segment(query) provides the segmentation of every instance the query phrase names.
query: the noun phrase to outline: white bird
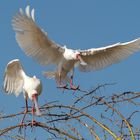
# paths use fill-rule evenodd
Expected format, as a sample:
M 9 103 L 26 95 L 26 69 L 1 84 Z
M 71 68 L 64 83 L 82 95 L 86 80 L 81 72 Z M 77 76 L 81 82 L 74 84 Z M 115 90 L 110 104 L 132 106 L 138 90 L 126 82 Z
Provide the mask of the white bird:
M 24 71 L 20 62 L 18 59 L 15 59 L 11 61 L 7 64 L 7 66 L 5 70 L 3 86 L 4 91 L 8 94 L 15 94 L 15 96 L 18 96 L 22 91 L 25 99 L 25 104 L 26 106 L 23 119 L 22 119 L 21 123 L 23 123 L 24 118 L 28 111 L 28 103 L 27 99 L 29 98 L 32 102 L 33 101 L 32 113 L 34 117 L 34 109 L 36 109 L 36 115 L 41 115 L 41 113 L 38 104 L 38 97 L 41 93 L 42 87 L 41 81 L 34 76 L 32 77 L 27 76 Z M 33 119 L 32 122 L 34 121 Z
M 93 48 L 85 50 L 75 50 L 69 49 L 65 46 L 63 47 L 60 45 L 49 39 L 48 34 L 35 23 L 34 10 L 33 8 L 31 11 L 31 15 L 30 12 L 30 8 L 28 5 L 25 10 L 25 13 L 21 8 L 19 12 L 16 16 L 15 15 L 12 21 L 13 29 L 15 30 L 16 34 L 16 38 L 19 45 L 26 55 L 35 58 L 41 65 L 45 65 L 46 66 L 50 64 L 54 64 L 58 66 L 54 72 L 47 72 L 44 74 L 50 78 L 55 78 L 57 82 L 61 85 L 64 81 L 68 82 L 69 80 L 71 87 L 73 87 L 72 81 L 73 77 L 74 69 L 77 66 L 80 71 L 85 72 L 99 70 L 112 64 L 117 63 L 126 58 L 135 52 L 139 50 L 140 50 L 140 38 L 124 43 L 119 43 L 104 47 L 98 48 Z M 71 73 L 71 77 L 67 76 L 70 71 Z

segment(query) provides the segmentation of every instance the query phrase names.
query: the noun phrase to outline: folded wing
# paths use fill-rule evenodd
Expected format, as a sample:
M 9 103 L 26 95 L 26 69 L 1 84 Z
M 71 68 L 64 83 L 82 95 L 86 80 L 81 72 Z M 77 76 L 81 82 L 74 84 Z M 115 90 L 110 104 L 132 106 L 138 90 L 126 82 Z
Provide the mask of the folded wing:
M 135 52 L 139 50 L 140 50 L 140 38 L 135 40 L 134 40 L 130 42 L 123 43 L 119 43 L 105 47 L 89 49 L 90 50 L 80 51 L 80 52 L 82 59 L 88 64 L 86 65 L 80 65 L 79 63 L 79 70 L 84 72 L 98 70 L 108 66 L 112 64 L 117 63 L 126 58 Z
M 17 59 L 10 61 L 7 65 L 7 66 L 5 70 L 4 80 L 3 87 L 4 91 L 8 94 L 12 94 L 12 93 L 16 95 L 17 96 L 21 93 L 23 88 L 24 80 L 23 78 L 25 74 L 20 63 L 18 59 Z
M 34 11 L 34 9 L 33 8 L 30 15 L 30 11 L 29 6 L 27 6 L 25 12 L 25 14 L 21 8 L 20 11 L 13 19 L 12 22 L 13 29 L 15 30 L 16 34 L 16 38 L 19 45 L 27 55 L 32 57 L 36 59 L 39 63 L 43 65 L 54 64 L 58 64 L 62 56 L 62 52 L 65 50 L 63 48 L 48 38 L 48 36 L 46 32 L 44 32 L 40 27 L 39 28 L 35 22 Z

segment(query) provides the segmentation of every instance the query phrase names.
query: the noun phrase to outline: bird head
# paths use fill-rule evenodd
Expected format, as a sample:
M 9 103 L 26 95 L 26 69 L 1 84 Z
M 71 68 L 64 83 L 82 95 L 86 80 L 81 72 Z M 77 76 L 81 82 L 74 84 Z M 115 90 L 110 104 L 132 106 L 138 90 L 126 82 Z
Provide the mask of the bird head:
M 87 65 L 87 64 L 82 58 L 80 52 L 76 51 L 75 54 L 75 60 L 81 61 L 80 62 L 80 64 L 83 65 Z
M 66 48 L 65 47 L 65 51 L 63 55 L 66 60 L 76 60 L 80 61 L 80 64 L 85 65 L 87 65 L 86 61 L 85 63 L 81 56 L 80 52 L 78 50 L 74 50 Z
M 66 60 L 73 60 L 74 59 L 75 60 L 76 59 L 76 55 L 74 50 L 70 49 L 69 49 L 65 47 L 65 51 L 64 51 L 63 55 Z

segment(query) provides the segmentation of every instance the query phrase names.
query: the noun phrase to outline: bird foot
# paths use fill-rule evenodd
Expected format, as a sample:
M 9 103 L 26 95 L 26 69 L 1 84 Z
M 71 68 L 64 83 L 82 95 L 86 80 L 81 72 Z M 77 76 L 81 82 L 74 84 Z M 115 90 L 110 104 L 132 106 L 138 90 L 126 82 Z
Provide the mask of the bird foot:
M 79 86 L 70 85 L 71 90 L 78 90 L 80 86 L 78 85 Z
M 66 83 L 65 85 L 61 85 L 56 88 L 68 89 L 67 88 L 68 85 Z
M 37 125 L 38 122 L 34 120 L 32 120 L 31 125 L 32 127 Z

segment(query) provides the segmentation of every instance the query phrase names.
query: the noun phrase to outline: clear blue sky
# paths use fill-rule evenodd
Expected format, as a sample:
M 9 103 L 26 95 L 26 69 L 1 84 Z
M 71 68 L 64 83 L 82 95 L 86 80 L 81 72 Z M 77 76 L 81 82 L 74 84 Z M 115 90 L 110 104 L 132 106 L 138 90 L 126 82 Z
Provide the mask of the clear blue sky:
M 41 66 L 37 63 L 31 58 L 26 56 L 21 50 L 18 45 L 15 39 L 15 34 L 12 28 L 11 23 L 12 18 L 20 8 L 25 8 L 29 4 L 31 8 L 35 8 L 35 18 L 38 25 L 48 32 L 49 37 L 59 44 L 63 45 L 67 45 L 67 47 L 75 49 L 84 49 L 96 47 L 101 47 L 113 44 L 119 42 L 124 42 L 132 40 L 136 38 L 140 37 L 140 0 L 116 0 L 118 1 L 108 0 L 105 1 L 101 0 L 72 0 L 68 1 L 64 0 L 46 0 L 45 2 L 41 1 L 27 1 L 13 0 L 15 1 L 2 0 L 0 3 L 0 38 L 1 36 L 0 45 L 0 55 L 1 59 L 0 72 L 0 85 L 2 85 L 4 69 L 9 61 L 16 58 L 20 59 L 25 70 L 28 75 L 35 75 L 41 79 L 43 84 L 43 91 L 38 103 L 42 104 L 54 100 L 61 100 L 62 102 L 69 103 L 71 102 L 71 93 L 62 94 L 60 90 L 56 89 L 56 85 L 54 81 L 46 79 L 42 76 L 42 72 L 51 68 Z M 98 84 L 111 83 L 118 83 L 112 87 L 107 88 L 104 94 L 118 93 L 126 91 L 140 91 L 140 78 L 139 74 L 140 70 L 140 51 L 132 56 L 118 64 L 113 65 L 100 71 L 87 73 L 82 73 L 76 70 L 75 77 L 75 84 L 78 84 L 85 89 L 88 89 Z M 7 114 L 16 112 L 21 111 L 21 108 L 24 104 L 23 96 L 21 95 L 17 98 L 14 96 L 10 96 L 6 95 L 1 92 L 0 97 L 0 110 L 4 110 Z M 126 105 L 125 110 L 127 111 L 128 107 Z

